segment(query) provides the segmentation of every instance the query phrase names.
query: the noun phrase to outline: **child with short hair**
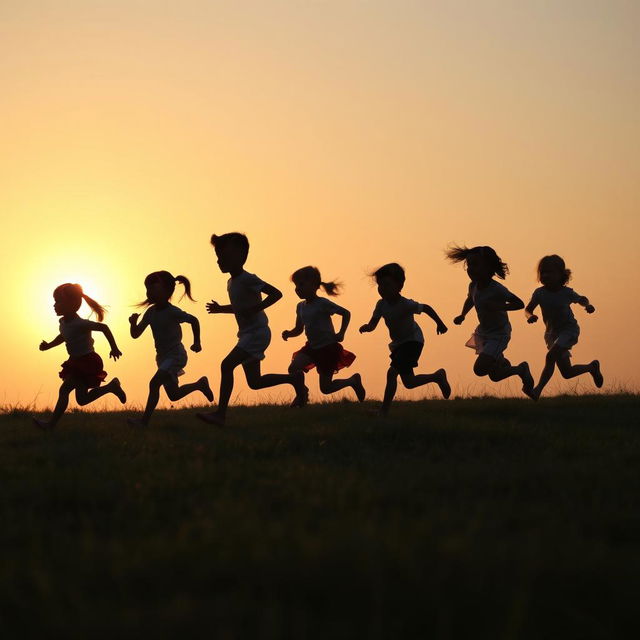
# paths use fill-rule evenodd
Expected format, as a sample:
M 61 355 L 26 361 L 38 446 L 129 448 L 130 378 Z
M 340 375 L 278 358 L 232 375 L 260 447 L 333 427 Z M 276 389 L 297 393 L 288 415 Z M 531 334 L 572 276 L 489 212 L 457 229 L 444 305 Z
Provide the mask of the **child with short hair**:
M 579 326 L 571 309 L 571 304 L 580 304 L 590 315 L 595 309 L 588 299 L 566 286 L 571 277 L 571 271 L 567 269 L 564 260 L 559 256 L 554 254 L 543 257 L 539 262 L 537 268 L 538 281 L 543 285 L 535 290 L 525 309 L 528 323 L 536 323 L 539 317 L 534 314 L 536 307 L 540 306 L 546 330 L 544 336 L 548 351 L 539 381 L 533 391 L 533 397 L 537 400 L 552 376 L 556 365 L 564 378 L 569 379 L 587 373 L 591 374 L 595 385 L 599 388 L 603 386 L 603 378 L 598 359 L 588 364 L 570 365 L 571 348 L 577 344 L 580 331 Z
M 438 315 L 432 307 L 401 296 L 405 281 L 405 271 L 398 263 L 390 263 L 379 268 L 372 275 L 376 282 L 381 299 L 377 302 L 370 321 L 360 327 L 360 333 L 373 332 L 383 317 L 392 339 L 389 345 L 391 362 L 387 374 L 387 379 L 380 414 L 387 415 L 397 389 L 397 381 L 398 375 L 406 388 L 412 389 L 433 382 L 438 385 L 444 398 L 449 398 L 451 391 L 447 378 L 446 371 L 442 368 L 430 374 L 415 374 L 414 371 L 424 346 L 424 339 L 422 331 L 414 319 L 414 315 L 425 313 L 436 323 L 436 333 L 439 335 L 447 332 L 447 328 Z
M 234 232 L 221 235 L 212 234 L 211 242 L 217 257 L 217 262 L 221 271 L 230 275 L 227 286 L 230 301 L 229 305 L 221 305 L 214 301 L 207 303 L 206 307 L 209 314 L 234 314 L 238 327 L 238 341 L 236 345 L 221 363 L 221 383 L 217 410 L 213 412 L 196 414 L 203 421 L 221 426 L 225 423 L 227 410 L 234 383 L 234 369 L 239 366 L 243 367 L 248 385 L 252 389 L 261 389 L 283 384 L 291 384 L 296 393 L 293 406 L 302 406 L 308 402 L 308 390 L 304 383 L 304 376 L 302 372 L 283 374 L 262 374 L 260 362 L 265 356 L 265 351 L 270 344 L 271 334 L 265 309 L 276 303 L 283 296 L 280 291 L 254 274 L 245 271 L 244 266 L 248 256 L 249 244 L 248 238 L 243 234 Z

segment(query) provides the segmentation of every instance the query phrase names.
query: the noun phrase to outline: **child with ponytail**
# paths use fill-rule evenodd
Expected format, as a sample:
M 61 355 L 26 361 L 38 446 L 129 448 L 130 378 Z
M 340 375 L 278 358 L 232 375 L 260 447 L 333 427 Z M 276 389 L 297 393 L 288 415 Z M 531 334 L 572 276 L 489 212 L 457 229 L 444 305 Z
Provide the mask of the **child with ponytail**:
M 304 330 L 307 340 L 305 346 L 293 354 L 289 372 L 293 374 L 300 372 L 307 372 L 316 367 L 319 375 L 320 391 L 324 394 L 330 394 L 348 387 L 352 388 L 360 402 L 364 401 L 366 395 L 359 372 L 347 378 L 334 380 L 333 376 L 341 369 L 350 366 L 355 359 L 355 355 L 343 348 L 341 344 L 350 321 L 351 312 L 328 299 L 317 295 L 318 290 L 321 286 L 328 295 L 334 296 L 338 294 L 340 286 L 334 282 L 322 282 L 319 270 L 311 265 L 297 270 L 292 274 L 291 279 L 295 286 L 295 292 L 301 300 L 296 309 L 296 323 L 293 329 L 281 332 L 283 340 L 301 335 Z M 339 315 L 342 319 L 340 329 L 336 332 L 331 319 L 331 315 Z
M 130 334 L 135 339 L 142 335 L 147 326 L 151 327 L 155 345 L 157 369 L 149 384 L 149 394 L 143 416 L 139 418 L 129 418 L 128 421 L 132 426 L 143 427 L 147 425 L 158 403 L 160 387 L 164 388 L 170 400 L 176 401 L 195 391 L 200 391 L 209 402 L 213 402 L 213 395 L 207 377 L 201 377 L 197 382 L 178 385 L 178 377 L 184 374 L 184 368 L 187 362 L 187 354 L 182 342 L 181 322 L 191 324 L 193 335 L 193 343 L 190 349 L 196 353 L 201 351 L 199 322 L 196 317 L 185 312 L 170 303 L 177 282 L 184 286 L 187 297 L 192 301 L 190 281 L 184 276 L 179 275 L 175 277 L 167 271 L 158 271 L 150 274 L 145 278 L 146 298 L 139 306 L 149 307 L 139 322 L 139 314 L 135 313 L 130 316 Z
M 55 313 L 59 316 L 59 334 L 50 342 L 42 341 L 39 348 L 42 352 L 65 343 L 69 357 L 63 364 L 59 376 L 63 380 L 52 416 L 48 421 L 33 417 L 34 424 L 42 429 L 53 429 L 67 408 L 71 392 L 75 390 L 76 399 L 79 406 L 84 406 L 109 393 L 113 393 L 124 404 L 127 397 L 117 377 L 103 387 L 100 386 L 108 374 L 103 369 L 103 360 L 94 350 L 94 342 L 91 332 L 102 332 L 110 344 L 111 350 L 109 356 L 116 360 L 122 355 L 108 326 L 102 322 L 106 310 L 96 301 L 83 292 L 82 287 L 78 284 L 65 283 L 57 287 L 53 292 Z M 83 299 L 96 315 L 98 323 L 80 317 L 78 313 Z

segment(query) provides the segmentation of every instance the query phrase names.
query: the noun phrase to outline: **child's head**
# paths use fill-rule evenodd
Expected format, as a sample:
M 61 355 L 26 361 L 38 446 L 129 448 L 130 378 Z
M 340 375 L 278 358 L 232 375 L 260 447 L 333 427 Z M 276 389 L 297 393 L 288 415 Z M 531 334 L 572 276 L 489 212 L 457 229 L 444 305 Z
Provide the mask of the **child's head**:
M 567 269 L 564 260 L 559 256 L 555 254 L 545 256 L 538 262 L 537 271 L 538 279 L 545 287 L 560 287 L 566 285 L 571 277 L 571 271 Z
M 316 295 L 318 288 L 322 287 L 327 294 L 333 296 L 338 295 L 341 285 L 335 281 L 329 282 L 323 282 L 318 268 L 313 266 L 306 266 L 295 271 L 291 276 L 291 280 L 295 285 L 296 294 L 302 299 L 308 299 Z
M 404 286 L 405 280 L 405 272 L 402 266 L 397 263 L 390 263 L 384 265 L 371 274 L 376 281 L 379 294 L 383 299 L 393 299 L 398 297 Z
M 96 315 L 99 321 L 103 321 L 106 310 L 96 301 L 91 298 L 83 292 L 82 287 L 78 284 L 65 283 L 59 286 L 55 289 L 53 294 L 54 300 L 54 309 L 57 315 L 63 316 L 77 313 L 81 305 L 83 299 Z
M 507 264 L 502 261 L 493 248 L 486 246 L 478 246 L 471 248 L 454 246 L 446 251 L 447 258 L 455 263 L 464 262 L 470 279 L 474 281 L 490 279 L 494 275 L 503 280 L 509 272 Z
M 146 276 L 144 282 L 146 290 L 146 299 L 138 306 L 146 306 L 165 303 L 170 300 L 175 290 L 176 281 L 180 283 L 185 287 L 185 293 L 190 300 L 194 301 L 191 294 L 191 288 L 190 281 L 185 276 L 179 275 L 175 277 L 166 270 L 153 272 Z
M 219 236 L 214 233 L 211 237 L 211 243 L 215 250 L 219 267 L 223 273 L 228 273 L 242 268 L 247 260 L 249 249 L 249 242 L 247 236 L 241 233 L 235 232 L 223 234 Z

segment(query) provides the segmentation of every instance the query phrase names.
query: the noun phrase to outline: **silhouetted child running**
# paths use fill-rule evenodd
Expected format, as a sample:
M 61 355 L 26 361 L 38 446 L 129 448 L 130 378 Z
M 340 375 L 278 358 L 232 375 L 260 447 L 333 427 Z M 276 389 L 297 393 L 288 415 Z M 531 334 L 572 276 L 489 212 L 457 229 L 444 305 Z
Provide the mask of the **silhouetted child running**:
M 261 389 L 283 384 L 291 384 L 296 392 L 295 406 L 301 406 L 307 403 L 308 397 L 308 390 L 304 383 L 304 374 L 300 372 L 293 374 L 262 374 L 260 363 L 271 340 L 271 334 L 265 309 L 277 302 L 283 296 L 279 290 L 243 268 L 248 256 L 249 242 L 244 234 L 234 232 L 221 235 L 212 235 L 211 242 L 216 253 L 219 267 L 222 272 L 230 274 L 227 286 L 230 301 L 230 305 L 221 305 L 214 301 L 206 304 L 208 313 L 215 314 L 223 313 L 234 314 L 238 327 L 238 343 L 224 359 L 221 364 L 221 384 L 217 411 L 197 414 L 199 418 L 211 424 L 224 425 L 228 406 L 234 383 L 234 369 L 239 366 L 243 367 L 248 385 L 252 390 Z
M 540 306 L 546 330 L 544 336 L 548 350 L 544 366 L 538 383 L 533 391 L 533 397 L 537 400 L 552 376 L 556 365 L 564 378 L 569 379 L 586 373 L 590 373 L 597 388 L 601 388 L 603 383 L 599 360 L 594 360 L 589 364 L 570 365 L 571 349 L 578 341 L 580 329 L 571 309 L 571 304 L 575 303 L 582 306 L 589 315 L 595 311 L 588 299 L 566 286 L 571 277 L 571 271 L 566 268 L 564 260 L 559 255 L 550 255 L 542 258 L 537 267 L 538 279 L 543 286 L 535 290 L 525 310 L 529 324 L 537 322 L 538 316 L 534 314 L 535 307 Z
M 376 304 L 370 321 L 358 329 L 362 333 L 374 331 L 382 317 L 389 330 L 391 341 L 389 345 L 391 362 L 388 370 L 385 390 L 380 414 L 387 415 L 397 389 L 397 378 L 400 377 L 405 387 L 411 389 L 433 382 L 437 384 L 445 398 L 449 398 L 451 391 L 445 370 L 441 368 L 431 374 L 415 374 L 414 369 L 417 365 L 424 346 L 424 339 L 422 331 L 413 316 L 424 313 L 435 322 L 437 335 L 447 333 L 447 328 L 433 308 L 429 306 L 401 296 L 405 281 L 405 271 L 398 263 L 390 263 L 381 267 L 371 275 L 377 283 L 378 292 L 381 298 Z
M 203 376 L 197 382 L 178 385 L 178 377 L 184 374 L 184 368 L 188 360 L 187 353 L 182 343 L 182 323 L 190 323 L 193 333 L 193 343 L 190 349 L 196 353 L 201 351 L 200 334 L 200 327 L 198 319 L 170 303 L 177 281 L 184 286 L 187 297 L 192 301 L 190 281 L 184 276 L 180 275 L 175 277 L 167 271 L 158 271 L 150 274 L 145 278 L 146 298 L 139 306 L 149 306 L 140 320 L 137 312 L 129 317 L 131 338 L 138 339 L 149 325 L 155 342 L 157 370 L 149 383 L 149 392 L 145 409 L 142 418 L 128 418 L 127 422 L 132 426 L 143 427 L 147 425 L 159 401 L 160 388 L 164 387 L 166 394 L 171 401 L 176 401 L 195 391 L 200 391 L 209 402 L 213 402 L 213 395 L 207 378 Z
M 103 360 L 94 350 L 94 342 L 92 332 L 102 332 L 107 339 L 111 348 L 109 356 L 116 360 L 122 355 L 108 326 L 102 322 L 106 311 L 99 303 L 85 294 L 79 284 L 64 283 L 54 290 L 54 311 L 60 317 L 59 326 L 59 335 L 50 342 L 42 341 L 39 348 L 42 352 L 64 343 L 70 358 L 63 363 L 59 375 L 63 382 L 59 390 L 58 399 L 51 418 L 47 421 L 34 417 L 33 421 L 38 428 L 47 429 L 54 428 L 68 406 L 70 394 L 74 389 L 78 405 L 84 406 L 109 393 L 113 393 L 124 404 L 127 397 L 117 377 L 103 387 L 99 387 L 108 374 L 103 370 Z M 78 312 L 83 300 L 87 303 L 98 318 L 98 323 L 79 317 Z
M 296 293 L 302 300 L 296 307 L 296 321 L 294 329 L 281 332 L 283 340 L 298 336 L 304 331 L 307 339 L 305 346 L 293 354 L 289 373 L 307 372 L 316 367 L 319 375 L 320 391 L 324 394 L 331 394 L 348 387 L 352 388 L 360 402 L 364 401 L 366 394 L 359 372 L 347 378 L 334 380 L 333 376 L 340 370 L 351 365 L 355 359 L 355 355 L 344 349 L 341 344 L 350 321 L 351 315 L 349 311 L 326 298 L 316 295 L 321 286 L 328 295 L 333 296 L 338 295 L 340 286 L 334 282 L 322 282 L 319 270 L 312 266 L 306 266 L 294 272 L 291 277 Z M 336 334 L 331 318 L 333 314 L 341 316 L 341 326 Z
M 473 370 L 477 376 L 488 376 L 494 383 L 515 375 L 521 377 L 523 393 L 533 398 L 533 382 L 528 363 L 523 362 L 513 367 L 503 354 L 511 338 L 511 326 L 507 313 L 524 308 L 524 302 L 492 277 L 504 279 L 508 272 L 508 266 L 498 256 L 493 248 L 486 246 L 471 247 L 453 247 L 447 251 L 447 256 L 453 263 L 464 262 L 470 281 L 467 297 L 464 302 L 461 314 L 454 319 L 456 326 L 461 324 L 470 310 L 475 307 L 479 323 L 466 346 L 474 349 L 477 355 Z

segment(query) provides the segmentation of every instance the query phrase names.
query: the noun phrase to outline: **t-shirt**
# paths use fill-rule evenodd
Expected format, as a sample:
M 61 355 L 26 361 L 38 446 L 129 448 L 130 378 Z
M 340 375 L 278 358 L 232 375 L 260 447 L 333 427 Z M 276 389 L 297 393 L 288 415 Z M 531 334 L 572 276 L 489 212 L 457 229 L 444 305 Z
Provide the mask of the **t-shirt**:
M 548 332 L 557 333 L 564 329 L 579 327 L 571 308 L 571 304 L 576 303 L 580 300 L 581 296 L 571 288 L 564 286 L 555 292 L 544 287 L 540 287 L 533 292 L 531 302 L 540 306 L 542 313 L 544 323 Z
M 482 288 L 478 288 L 477 284 L 473 282 L 469 284 L 469 295 L 472 300 L 477 313 L 479 323 L 479 327 L 482 331 L 490 333 L 497 332 L 510 332 L 511 326 L 509 322 L 508 315 L 504 305 L 512 295 L 506 287 L 492 279 L 486 287 Z
M 94 341 L 91 335 L 91 329 L 92 321 L 76 316 L 67 322 L 62 316 L 59 321 L 60 333 L 64 339 L 67 351 L 70 357 L 77 357 L 85 355 L 94 351 Z
M 243 271 L 238 275 L 228 279 L 227 288 L 230 301 L 238 326 L 240 332 L 252 332 L 264 328 L 268 326 L 268 319 L 266 313 L 262 310 L 249 316 L 244 315 L 242 311 L 258 305 L 262 302 L 262 293 L 266 283 L 254 274 Z
M 155 305 L 150 307 L 145 313 L 140 323 L 139 328 L 144 329 L 148 324 L 151 328 L 155 345 L 157 355 L 164 355 L 182 347 L 182 332 L 180 324 L 191 320 L 194 317 L 175 306 L 170 304 L 164 308 L 157 308 Z
M 414 315 L 422 313 L 422 305 L 414 300 L 405 298 L 401 296 L 393 304 L 383 299 L 379 300 L 374 309 L 373 318 L 378 319 L 383 318 L 389 330 L 391 340 L 389 346 L 392 350 L 403 343 L 410 342 L 417 342 L 424 343 L 424 337 L 419 325 L 415 322 Z
M 341 311 L 341 307 L 326 298 L 317 297 L 310 301 L 301 301 L 297 306 L 297 315 L 301 320 L 304 327 L 308 343 L 311 348 L 317 349 L 336 342 L 336 333 L 330 316 Z

